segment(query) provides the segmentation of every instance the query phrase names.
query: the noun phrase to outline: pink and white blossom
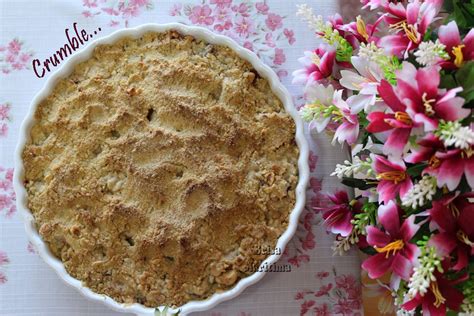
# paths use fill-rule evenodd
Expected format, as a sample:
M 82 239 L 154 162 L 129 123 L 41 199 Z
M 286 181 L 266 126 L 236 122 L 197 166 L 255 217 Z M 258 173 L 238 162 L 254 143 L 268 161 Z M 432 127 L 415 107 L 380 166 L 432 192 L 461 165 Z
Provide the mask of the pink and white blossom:
M 293 72 L 293 84 L 303 84 L 307 86 L 315 82 L 317 82 L 332 76 L 336 57 L 336 51 L 333 47 L 323 44 L 321 44 L 315 51 L 304 51 L 304 57 L 299 58 L 298 61 L 305 67 Z
M 439 29 L 439 38 L 440 42 L 446 46 L 446 51 L 449 55 L 450 59 L 441 63 L 443 68 L 454 69 L 461 67 L 466 61 L 474 60 L 474 29 L 470 30 L 463 40 L 461 40 L 461 36 L 456 22 L 452 21 L 445 25 L 441 26 Z
M 254 27 L 251 19 L 244 17 L 238 17 L 235 21 L 234 29 L 239 36 L 244 38 L 248 38 L 253 32 L 254 31 Z
M 443 152 L 436 152 L 434 156 L 432 157 L 429 166 L 423 171 L 426 173 L 437 178 L 438 187 L 446 186 L 450 191 L 454 191 L 460 183 L 463 176 L 464 175 L 469 186 L 474 190 L 474 146 L 473 146 L 467 150 L 456 149 Z
M 352 113 L 353 111 L 350 105 L 352 100 L 354 100 L 354 97 L 349 98 L 347 102 L 343 100 L 342 95 L 343 90 L 340 90 L 335 92 L 333 99 L 333 104 L 338 108 L 341 115 L 339 119 L 338 126 L 336 130 L 334 135 L 333 142 L 338 141 L 341 145 L 345 142 L 350 145 L 355 144 L 357 139 L 359 135 L 359 120 L 357 115 Z
M 282 18 L 280 15 L 272 13 L 269 13 L 265 22 L 267 26 L 270 30 L 274 31 L 277 29 L 282 27 Z
M 361 203 L 357 203 L 351 206 L 349 197 L 346 191 L 337 191 L 336 193 L 327 195 L 333 205 L 327 208 L 322 208 L 323 216 L 324 221 L 325 219 L 325 225 L 328 230 L 335 234 L 339 234 L 344 237 L 348 236 L 352 230 L 352 226 L 351 222 L 354 213 L 360 212 Z
M 210 14 L 212 14 L 212 9 L 207 5 L 205 5 L 201 6 L 197 5 L 192 8 L 191 13 L 189 17 L 192 23 L 200 25 L 212 25 L 214 21 L 214 17 Z
M 432 131 L 437 128 L 440 119 L 447 121 L 454 121 L 464 119 L 470 114 L 470 110 L 463 107 L 464 99 L 455 95 L 463 90 L 460 88 L 455 88 L 447 91 L 438 88 L 440 84 L 440 80 L 439 68 L 434 66 L 417 69 L 412 64 L 405 62 L 402 70 L 397 73 L 397 85 L 395 89 L 395 93 L 398 99 L 406 105 L 406 111 L 412 119 L 415 124 L 419 124 L 424 126 L 425 131 Z
M 409 243 L 420 227 L 415 223 L 415 217 L 411 216 L 400 222 L 401 212 L 397 205 L 391 200 L 388 204 L 379 206 L 378 215 L 379 221 L 384 230 L 374 226 L 367 226 L 367 242 L 379 253 L 370 257 L 363 262 L 362 268 L 368 272 L 370 278 L 375 279 L 379 278 L 389 271 L 393 272 L 391 283 L 397 282 L 399 277 L 404 280 L 408 280 L 412 272 L 414 262 L 418 254 L 418 249 L 416 245 Z
M 351 62 L 356 71 L 346 70 L 341 70 L 341 75 L 340 84 L 347 89 L 360 92 L 354 99 L 357 101 L 353 107 L 353 113 L 358 113 L 363 109 L 367 112 L 369 112 L 371 106 L 375 104 L 379 86 L 381 81 L 384 77 L 384 75 L 378 64 L 365 58 L 353 56 Z
M 405 6 L 401 2 L 394 3 L 390 3 L 385 8 L 387 14 L 384 19 L 394 33 L 393 35 L 383 36 L 379 44 L 386 49 L 388 53 L 396 55 L 400 57 L 405 57 L 406 53 L 418 47 L 422 40 L 429 26 L 435 19 L 439 11 L 439 4 L 432 1 L 421 2 L 420 0 L 415 0 L 410 2 Z
M 376 177 L 378 181 L 377 190 L 379 197 L 379 202 L 386 204 L 397 197 L 403 198 L 407 192 L 411 189 L 413 185 L 412 180 L 406 171 L 407 171 L 405 163 L 401 160 L 394 158 L 389 160 L 380 155 L 372 155 L 373 169 L 376 173 Z

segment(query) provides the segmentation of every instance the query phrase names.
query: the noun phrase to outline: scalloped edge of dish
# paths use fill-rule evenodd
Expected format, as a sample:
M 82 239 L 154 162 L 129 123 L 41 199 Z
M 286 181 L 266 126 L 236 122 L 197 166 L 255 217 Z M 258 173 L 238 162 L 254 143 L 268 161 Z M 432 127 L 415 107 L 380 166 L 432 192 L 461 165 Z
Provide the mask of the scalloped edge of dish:
M 228 37 L 216 34 L 202 27 L 190 26 L 179 23 L 170 23 L 166 24 L 144 24 L 135 28 L 118 30 L 107 36 L 94 40 L 79 52 L 73 55 L 55 72 L 49 77 L 44 86 L 34 98 L 28 112 L 21 126 L 18 144 L 14 154 L 15 165 L 13 183 L 17 199 L 17 207 L 23 218 L 27 235 L 44 261 L 53 268 L 62 280 L 69 285 L 75 288 L 86 297 L 92 300 L 102 302 L 116 311 L 150 316 L 154 315 L 155 308 L 150 308 L 137 303 L 131 304 L 118 303 L 107 295 L 95 293 L 69 274 L 60 260 L 54 257 L 45 243 L 38 234 L 33 217 L 27 206 L 27 194 L 23 184 L 24 170 L 23 166 L 22 153 L 32 126 L 35 121 L 34 114 L 39 103 L 49 95 L 58 81 L 71 73 L 77 64 L 88 59 L 98 45 L 111 44 L 125 37 L 136 38 L 147 32 L 163 32 L 174 30 L 184 35 L 190 35 L 196 38 L 212 44 L 227 46 L 233 50 L 237 55 L 251 63 L 260 76 L 268 80 L 271 88 L 284 105 L 285 109 L 294 119 L 296 126 L 295 139 L 299 148 L 298 171 L 298 183 L 296 189 L 296 203 L 290 214 L 288 227 L 278 240 L 276 247 L 283 250 L 296 232 L 299 218 L 305 205 L 305 194 L 309 178 L 309 167 L 307 161 L 309 153 L 308 145 L 303 133 L 303 123 L 294 106 L 290 95 L 273 70 L 259 59 L 256 54 L 244 48 Z M 206 300 L 196 301 L 191 301 L 177 308 L 169 309 L 169 313 L 176 313 L 179 309 L 182 316 L 189 313 L 208 310 L 220 303 L 238 296 L 244 289 L 260 280 L 265 275 L 265 271 L 258 271 L 240 280 L 232 289 L 219 293 L 214 294 Z M 275 264 L 282 256 L 274 254 L 268 257 L 262 262 L 261 266 Z

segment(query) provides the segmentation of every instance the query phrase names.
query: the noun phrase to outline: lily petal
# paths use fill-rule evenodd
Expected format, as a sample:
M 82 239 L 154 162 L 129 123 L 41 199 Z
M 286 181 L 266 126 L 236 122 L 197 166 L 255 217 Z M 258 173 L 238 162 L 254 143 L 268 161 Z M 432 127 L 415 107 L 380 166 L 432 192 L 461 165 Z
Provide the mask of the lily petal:
M 392 268 L 394 272 L 395 273 L 405 280 L 409 280 L 411 274 L 413 269 L 413 264 L 408 259 L 403 256 L 399 254 L 396 254 L 392 264 Z
M 370 278 L 373 279 L 377 279 L 384 275 L 388 271 L 389 271 L 392 265 L 395 256 L 389 256 L 387 259 L 385 253 L 380 253 L 375 255 L 374 255 L 365 260 L 362 264 L 362 268 L 367 271 Z
M 405 128 L 398 128 L 393 130 L 383 147 L 384 153 L 391 156 L 397 156 L 397 157 L 401 156 L 406 145 L 408 141 L 411 131 L 411 129 Z
M 405 219 L 400 229 L 400 234 L 406 243 L 410 240 L 411 240 L 418 230 L 419 229 L 419 225 L 415 224 L 415 217 L 416 216 L 412 215 Z
M 452 251 L 456 248 L 457 244 L 457 242 L 455 238 L 453 238 L 453 235 L 448 233 L 439 233 L 437 234 L 432 236 L 429 241 L 428 245 L 435 247 L 436 251 L 439 256 L 443 258 L 449 256 Z
M 446 185 L 450 191 L 454 191 L 459 184 L 464 171 L 464 161 L 459 158 L 448 159 L 444 160 L 441 164 L 437 179 L 438 187 L 443 187 L 441 186 Z
M 381 97 L 384 101 L 394 112 L 399 111 L 405 111 L 405 105 L 403 105 L 395 93 L 393 87 L 388 81 L 384 80 L 382 80 L 378 88 L 378 92 Z
M 366 231 L 367 229 L 367 236 L 366 238 L 368 243 L 372 246 L 383 247 L 390 243 L 390 236 L 383 232 L 379 229 L 373 226 L 367 226 Z
M 400 228 L 399 210 L 396 204 L 391 200 L 387 204 L 383 204 L 379 206 L 378 211 L 379 220 L 382 225 L 388 233 L 392 236 L 397 236 L 399 232 Z
M 452 21 L 446 25 L 442 25 L 439 29 L 438 34 L 440 40 L 445 46 L 446 44 L 446 50 L 450 53 L 453 47 L 461 44 L 461 40 L 458 27 L 456 21 Z

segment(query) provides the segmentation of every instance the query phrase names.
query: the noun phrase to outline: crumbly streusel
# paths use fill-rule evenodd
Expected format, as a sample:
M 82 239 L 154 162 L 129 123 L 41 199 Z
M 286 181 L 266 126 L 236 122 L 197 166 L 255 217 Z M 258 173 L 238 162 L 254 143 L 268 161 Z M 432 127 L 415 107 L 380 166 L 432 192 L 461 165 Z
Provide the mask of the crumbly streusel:
M 298 151 L 294 138 L 295 125 L 266 80 L 260 77 L 250 64 L 225 47 L 208 44 L 174 32 L 148 33 L 137 39 L 126 38 L 110 45 L 98 46 L 90 59 L 76 66 L 72 74 L 58 82 L 52 92 L 37 108 L 30 138 L 23 152 L 28 205 L 35 218 L 39 232 L 55 256 L 62 260 L 68 272 L 96 292 L 108 295 L 120 302 L 144 304 L 151 307 L 161 305 L 179 306 L 191 300 L 200 300 L 231 287 L 240 279 L 251 273 L 248 268 L 257 266 L 266 256 L 255 251 L 255 247 L 275 247 L 277 239 L 287 227 L 290 211 L 294 208 Z

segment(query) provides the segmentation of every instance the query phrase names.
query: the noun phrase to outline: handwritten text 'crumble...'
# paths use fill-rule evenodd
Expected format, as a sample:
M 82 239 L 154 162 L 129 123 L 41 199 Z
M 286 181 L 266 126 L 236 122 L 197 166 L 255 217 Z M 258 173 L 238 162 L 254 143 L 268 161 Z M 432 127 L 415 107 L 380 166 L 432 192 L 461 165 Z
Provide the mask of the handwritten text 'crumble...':
M 77 50 L 101 31 L 100 27 L 96 30 L 90 33 L 83 29 L 78 29 L 77 23 L 73 23 L 72 29 L 66 28 L 65 31 L 67 42 L 54 53 L 49 57 L 42 62 L 38 59 L 34 59 L 32 62 L 33 69 L 35 74 L 38 78 L 43 78 L 47 72 L 51 72 L 52 68 L 56 67 L 70 55 Z

